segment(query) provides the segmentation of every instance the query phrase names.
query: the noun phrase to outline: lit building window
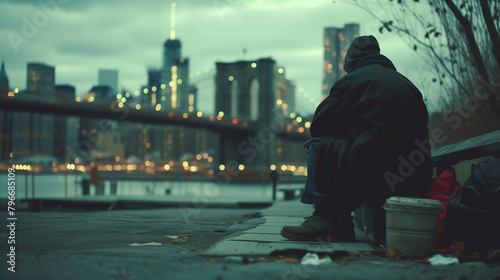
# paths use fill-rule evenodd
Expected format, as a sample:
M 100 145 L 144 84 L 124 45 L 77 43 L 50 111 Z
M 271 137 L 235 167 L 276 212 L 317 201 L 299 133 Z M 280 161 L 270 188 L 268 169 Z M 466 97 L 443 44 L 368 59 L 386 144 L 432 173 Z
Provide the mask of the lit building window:
M 345 41 L 345 36 L 344 38 L 343 33 L 340 32 L 338 35 L 340 40 L 343 42 Z
M 177 72 L 177 66 L 173 65 L 171 68 L 171 84 L 172 82 L 171 89 L 172 90 L 171 97 L 171 107 L 175 109 L 176 107 L 177 109 L 177 85 L 175 81 L 177 81 L 178 77 Z

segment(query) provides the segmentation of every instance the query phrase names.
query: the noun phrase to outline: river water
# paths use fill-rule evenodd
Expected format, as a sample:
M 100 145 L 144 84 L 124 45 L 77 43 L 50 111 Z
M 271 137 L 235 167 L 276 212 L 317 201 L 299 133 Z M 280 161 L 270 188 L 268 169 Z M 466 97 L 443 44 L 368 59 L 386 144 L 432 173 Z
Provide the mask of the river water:
M 166 195 L 177 196 L 188 196 L 198 194 L 206 189 L 216 190 L 216 197 L 224 198 L 228 197 L 239 198 L 237 197 L 268 200 L 272 198 L 272 188 L 271 184 L 218 184 L 212 181 L 158 181 L 155 183 L 151 181 L 117 180 L 117 195 L 136 196 Z M 15 178 L 16 194 L 16 199 L 33 198 L 33 185 L 34 187 L 34 198 L 51 198 L 78 197 L 82 196 L 81 180 L 89 177 L 85 175 L 66 174 L 35 174 L 34 176 L 18 171 Z M 8 194 L 7 191 L 7 170 L 0 175 L 0 198 L 7 198 Z M 110 182 L 105 180 L 104 187 L 104 195 L 110 195 L 111 191 Z M 285 186 L 303 186 L 303 183 L 292 183 L 288 184 L 279 184 L 280 187 Z M 90 192 L 91 196 L 95 195 L 95 187 L 91 185 Z M 279 199 L 283 197 L 283 193 L 278 191 L 277 198 Z

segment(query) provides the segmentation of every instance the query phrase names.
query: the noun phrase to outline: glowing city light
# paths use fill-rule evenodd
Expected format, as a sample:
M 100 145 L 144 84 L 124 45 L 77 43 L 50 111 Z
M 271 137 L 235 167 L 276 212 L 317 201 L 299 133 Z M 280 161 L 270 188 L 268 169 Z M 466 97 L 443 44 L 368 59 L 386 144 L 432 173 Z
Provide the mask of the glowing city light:
M 198 171 L 198 167 L 196 166 L 190 166 L 189 169 L 190 172 L 197 172 Z
M 140 92 L 138 91 L 136 91 L 133 93 L 137 96 L 141 95 L 140 94 Z
M 137 109 L 135 110 L 140 110 L 141 109 L 141 105 L 140 104 L 136 104 L 135 108 Z
M 127 99 L 124 97 L 123 97 L 119 100 L 123 103 L 125 103 Z
M 243 171 L 245 167 L 244 166 L 243 164 L 240 164 L 238 167 L 239 170 L 242 171 Z
M 238 122 L 238 120 L 237 119 L 233 119 L 232 122 L 233 124 L 237 124 Z
M 305 121 L 304 127 L 307 129 L 309 129 L 311 125 L 311 122 L 307 121 L 306 123 Z
M 275 169 L 276 171 L 276 167 L 277 168 L 275 164 L 273 164 L 270 166 L 270 170 L 274 171 Z
M 296 119 L 298 123 L 302 122 L 302 118 L 301 117 L 297 117 Z
M 229 76 L 228 79 L 229 81 L 233 81 L 234 79 L 234 77 L 233 76 Z
M 281 74 L 284 72 L 284 69 L 280 67 L 279 69 L 278 67 L 278 73 Z
M 283 103 L 284 102 L 280 99 L 279 98 L 276 102 L 278 106 L 281 106 Z
M 290 112 L 290 118 L 295 118 L 296 114 L 292 112 L 291 114 Z
M 160 111 L 161 109 L 161 104 L 156 104 L 155 109 L 156 111 Z
M 123 108 L 124 105 L 121 101 L 119 104 L 118 102 L 118 107 L 121 108 Z
M 123 96 L 119 93 L 117 94 L 116 95 L 116 99 L 121 99 L 122 97 Z
M 202 115 L 203 115 L 201 111 L 198 111 L 197 113 L 197 117 L 202 117 Z
M 251 67 L 254 68 L 258 67 L 257 66 L 257 63 L 253 62 L 252 64 L 251 62 Z
M 152 91 L 156 91 L 157 89 L 156 85 L 155 87 L 154 85 L 152 88 Z
M 218 114 L 218 116 L 223 117 L 224 116 L 224 112 L 223 111 L 219 111 Z
M 165 84 L 161 84 L 160 88 L 161 86 L 161 89 L 165 89 L 166 87 L 166 85 Z
M 171 165 L 166 164 L 164 166 L 164 170 L 168 171 L 168 169 L 169 171 L 171 167 L 169 166 Z
M 224 171 L 225 169 L 225 165 L 221 164 L 220 166 L 219 164 L 219 169 L 220 171 Z

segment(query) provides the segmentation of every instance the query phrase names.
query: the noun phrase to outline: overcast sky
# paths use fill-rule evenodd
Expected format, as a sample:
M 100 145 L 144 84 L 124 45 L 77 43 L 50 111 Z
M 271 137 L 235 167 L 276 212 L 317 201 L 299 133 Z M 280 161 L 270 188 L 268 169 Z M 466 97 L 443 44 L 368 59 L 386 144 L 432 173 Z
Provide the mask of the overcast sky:
M 70 84 L 76 87 L 77 95 L 81 95 L 97 84 L 98 69 L 117 69 L 119 73 L 119 87 L 133 92 L 147 83 L 147 67 L 160 67 L 164 41 L 169 37 L 171 1 L 142 0 L 138 1 L 110 0 L 103 1 L 51 0 L 30 1 L 26 0 L 0 0 L 0 59 L 4 59 L 11 87 L 26 88 L 27 62 L 41 62 L 56 67 L 56 84 Z M 380 42 L 381 52 L 393 61 L 398 70 L 421 87 L 419 73 L 426 70 L 419 58 L 396 34 L 378 34 L 379 23 L 362 10 L 339 1 L 317 0 L 208 0 L 176 0 L 176 36 L 182 43 L 182 56 L 190 58 L 190 73 L 195 75 L 197 71 L 213 70 L 215 61 L 230 62 L 242 59 L 251 60 L 269 56 L 277 61 L 278 65 L 284 67 L 286 75 L 297 82 L 297 87 L 304 87 L 304 92 L 297 91 L 297 112 L 311 113 L 320 101 L 322 77 L 322 48 L 324 27 L 342 27 L 347 23 L 359 23 L 361 35 L 374 34 Z M 200 90 L 199 110 L 209 113 L 214 112 L 213 91 Z M 374 5 L 375 14 L 383 14 L 384 9 Z M 47 9 L 43 3 L 51 4 Z M 34 29 L 27 27 L 33 23 Z

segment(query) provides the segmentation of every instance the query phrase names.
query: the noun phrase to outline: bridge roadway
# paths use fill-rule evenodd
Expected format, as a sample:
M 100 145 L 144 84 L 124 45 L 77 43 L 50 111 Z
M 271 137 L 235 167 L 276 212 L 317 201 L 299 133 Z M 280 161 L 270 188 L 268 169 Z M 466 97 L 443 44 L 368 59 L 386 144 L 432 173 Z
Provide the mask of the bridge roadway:
M 126 106 L 126 103 L 121 109 L 116 101 L 110 104 L 81 102 L 59 102 L 54 99 L 37 98 L 36 96 L 24 97 L 19 96 L 13 97 L 6 97 L 2 96 L 0 99 L 0 110 L 13 111 L 20 111 L 44 113 L 59 115 L 76 116 L 92 118 L 106 118 L 111 120 L 137 122 L 164 125 L 177 125 L 196 128 L 205 129 L 223 134 L 235 134 L 248 135 L 256 132 L 261 128 L 254 122 L 239 120 L 237 124 L 232 124 L 232 119 L 228 117 L 224 117 L 220 120 L 214 117 L 196 116 L 196 113 L 185 115 L 181 112 L 167 111 L 157 111 L 151 108 L 137 109 Z M 278 137 L 292 140 L 305 141 L 309 138 L 309 133 L 299 133 L 295 130 L 300 126 L 295 126 L 290 133 L 282 129 L 275 131 Z

